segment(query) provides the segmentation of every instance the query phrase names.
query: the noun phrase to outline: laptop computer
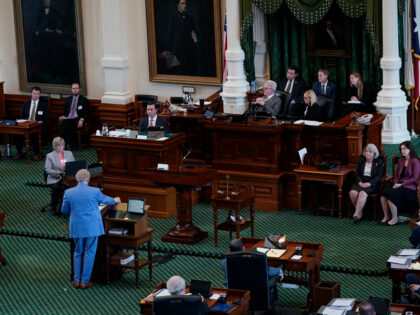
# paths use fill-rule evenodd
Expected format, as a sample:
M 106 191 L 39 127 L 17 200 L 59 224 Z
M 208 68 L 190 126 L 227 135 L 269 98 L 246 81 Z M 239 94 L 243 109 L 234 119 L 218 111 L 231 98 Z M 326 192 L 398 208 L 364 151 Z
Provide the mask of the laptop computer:
M 65 174 L 66 176 L 70 176 L 74 175 L 81 169 L 86 169 L 86 164 L 87 166 L 86 160 L 77 160 L 79 161 L 66 162 L 65 165 Z
M 212 294 L 212 282 L 210 281 L 196 280 L 192 279 L 191 281 L 190 288 L 190 293 L 194 295 L 198 295 L 199 294 L 203 296 L 205 298 L 209 298 Z
M 146 212 L 145 213 L 145 208 L 146 200 L 143 198 L 138 198 L 130 197 L 128 198 L 127 209 L 127 213 L 125 217 L 126 219 L 133 220 L 137 220 L 141 219 Z

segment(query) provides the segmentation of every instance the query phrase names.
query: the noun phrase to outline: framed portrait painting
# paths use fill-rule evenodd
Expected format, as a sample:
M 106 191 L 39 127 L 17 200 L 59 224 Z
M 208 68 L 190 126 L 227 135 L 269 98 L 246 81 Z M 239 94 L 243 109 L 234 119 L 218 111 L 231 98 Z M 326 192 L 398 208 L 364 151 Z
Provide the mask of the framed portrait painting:
M 222 81 L 221 50 L 220 0 L 146 0 L 148 39 L 149 67 L 150 81 L 161 82 L 213 85 L 221 85 Z
M 330 10 L 322 20 L 315 24 L 307 26 L 308 51 L 308 55 L 311 56 L 340 57 L 347 58 L 351 58 L 350 37 L 350 24 L 349 19 L 337 6 L 332 6 Z
M 13 0 L 14 8 L 19 73 L 20 89 L 27 92 L 35 85 L 40 86 L 43 92 L 70 94 L 72 82 L 80 82 L 81 93 L 86 94 L 85 68 L 82 21 L 81 4 L 80 0 Z

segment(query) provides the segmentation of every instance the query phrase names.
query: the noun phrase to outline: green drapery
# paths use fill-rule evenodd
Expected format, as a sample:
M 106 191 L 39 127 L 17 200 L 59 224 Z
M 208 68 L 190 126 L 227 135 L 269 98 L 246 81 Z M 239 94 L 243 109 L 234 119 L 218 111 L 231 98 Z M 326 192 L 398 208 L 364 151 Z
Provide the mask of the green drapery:
M 343 99 L 348 83 L 349 74 L 353 72 L 360 72 L 364 80 L 374 82 L 382 82 L 382 72 L 375 59 L 374 49 L 370 43 L 370 40 L 363 17 L 355 19 L 350 19 L 352 56 L 350 59 L 328 57 L 312 57 L 307 55 L 307 37 L 306 26 L 298 21 L 291 13 L 286 6 L 282 6 L 276 13 L 267 16 L 268 45 L 270 48 L 270 75 L 271 79 L 277 82 L 284 77 L 287 70 L 288 65 L 297 65 L 301 70 L 302 77 L 308 82 L 309 88 L 317 79 L 317 70 L 320 68 L 327 68 L 330 72 L 330 78 L 337 83 L 338 89 L 338 99 Z
M 255 44 L 253 38 L 253 23 L 252 2 L 249 0 L 241 0 L 241 14 L 242 20 L 240 42 L 241 40 L 241 46 L 245 53 L 244 68 L 246 73 L 247 81 L 250 82 L 255 80 L 255 68 L 254 64 L 255 48 Z

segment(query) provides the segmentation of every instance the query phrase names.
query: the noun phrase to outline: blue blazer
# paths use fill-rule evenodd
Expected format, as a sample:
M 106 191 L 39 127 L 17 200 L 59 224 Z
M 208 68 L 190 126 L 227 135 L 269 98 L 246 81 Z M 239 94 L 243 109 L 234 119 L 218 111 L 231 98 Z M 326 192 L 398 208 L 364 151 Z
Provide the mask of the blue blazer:
M 332 99 L 333 100 L 333 104 L 335 104 L 337 95 L 337 91 L 336 84 L 333 82 L 329 80 L 328 80 L 326 88 L 326 96 Z M 321 95 L 321 83 L 317 82 L 314 82 L 312 88 L 316 95 Z
M 154 126 L 160 126 L 164 127 L 164 131 L 165 133 L 169 133 L 168 123 L 166 119 L 162 117 L 158 116 L 156 118 L 156 125 Z M 141 132 L 145 132 L 147 131 L 149 118 L 147 115 L 146 117 L 142 118 L 139 123 L 139 131 Z
M 113 198 L 103 195 L 98 188 L 91 187 L 84 183 L 79 183 L 76 187 L 66 190 L 64 194 L 61 212 L 66 215 L 70 214 L 69 230 L 70 238 L 83 238 L 100 236 L 104 234 L 104 229 L 100 211 L 98 205 L 101 203 L 109 205 L 114 205 L 115 201 Z

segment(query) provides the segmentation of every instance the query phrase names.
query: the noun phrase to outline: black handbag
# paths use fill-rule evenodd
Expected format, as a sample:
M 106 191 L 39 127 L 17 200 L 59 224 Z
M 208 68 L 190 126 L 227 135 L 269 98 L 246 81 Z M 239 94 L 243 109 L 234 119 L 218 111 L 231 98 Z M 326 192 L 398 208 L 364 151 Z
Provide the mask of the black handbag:
M 286 234 L 267 234 L 265 237 L 264 243 L 264 247 L 267 248 L 274 248 L 281 249 L 285 248 L 286 244 Z

